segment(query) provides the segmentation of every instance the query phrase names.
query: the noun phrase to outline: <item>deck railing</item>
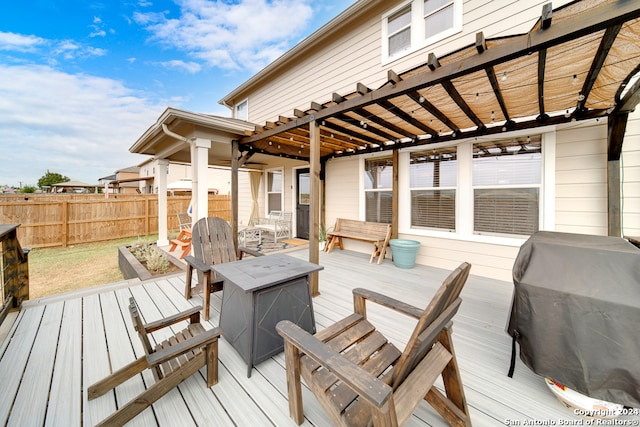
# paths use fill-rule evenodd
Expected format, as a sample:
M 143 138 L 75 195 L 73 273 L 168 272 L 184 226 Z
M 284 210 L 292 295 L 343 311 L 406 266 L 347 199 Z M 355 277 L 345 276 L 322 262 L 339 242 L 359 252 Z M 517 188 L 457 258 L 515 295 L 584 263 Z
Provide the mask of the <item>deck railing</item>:
M 17 238 L 17 229 L 21 224 L 0 224 L 0 289 L 2 297 L 2 304 L 0 308 L 0 324 L 2 322 L 11 308 L 20 306 L 23 300 L 28 300 L 29 296 L 28 249 L 22 249 Z

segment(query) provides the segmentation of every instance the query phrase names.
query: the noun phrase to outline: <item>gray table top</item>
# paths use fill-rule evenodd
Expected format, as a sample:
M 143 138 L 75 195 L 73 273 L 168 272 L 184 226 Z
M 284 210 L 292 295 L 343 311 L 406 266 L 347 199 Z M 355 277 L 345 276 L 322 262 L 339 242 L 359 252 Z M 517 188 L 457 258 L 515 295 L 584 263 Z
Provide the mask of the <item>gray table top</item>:
M 270 255 L 247 259 L 213 266 L 212 269 L 226 280 L 230 281 L 247 293 L 254 292 L 258 290 L 291 280 L 308 275 L 311 273 L 322 270 L 325 267 L 282 254 L 273 254 Z

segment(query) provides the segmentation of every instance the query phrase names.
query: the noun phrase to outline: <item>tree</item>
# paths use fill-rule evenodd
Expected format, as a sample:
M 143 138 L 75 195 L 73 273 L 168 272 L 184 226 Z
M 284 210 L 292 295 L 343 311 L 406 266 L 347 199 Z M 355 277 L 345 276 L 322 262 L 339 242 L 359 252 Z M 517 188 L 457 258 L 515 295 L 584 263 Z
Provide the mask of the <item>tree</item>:
M 35 193 L 37 189 L 35 186 L 27 185 L 25 185 L 19 190 L 23 193 Z
M 41 188 L 53 185 L 58 183 L 65 182 L 69 181 L 69 178 L 58 173 L 51 172 L 47 170 L 46 174 L 38 180 L 38 187 Z

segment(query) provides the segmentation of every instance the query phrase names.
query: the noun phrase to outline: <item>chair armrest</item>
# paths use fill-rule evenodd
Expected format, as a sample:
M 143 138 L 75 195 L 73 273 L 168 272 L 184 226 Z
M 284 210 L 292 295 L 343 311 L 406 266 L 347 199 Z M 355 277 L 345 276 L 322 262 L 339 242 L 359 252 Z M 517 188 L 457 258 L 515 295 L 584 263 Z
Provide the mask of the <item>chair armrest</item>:
M 366 314 L 357 310 L 359 305 L 358 300 L 366 300 L 371 301 L 406 315 L 417 319 L 420 318 L 424 311 L 413 306 L 382 294 L 363 288 L 357 288 L 352 290 L 354 299 L 354 306 L 359 314 Z M 362 303 L 362 309 L 364 309 L 364 303 Z
M 282 320 L 276 326 L 276 330 L 285 340 L 335 375 L 363 398 L 376 407 L 380 408 L 385 405 L 392 393 L 392 388 L 359 366 L 350 361 L 306 331 L 288 320 Z
M 150 333 L 184 320 L 190 319 L 195 315 L 199 315 L 200 311 L 202 310 L 202 306 L 196 306 L 189 309 L 168 317 L 152 322 L 143 325 L 146 333 Z
M 166 362 L 180 355 L 198 348 L 201 348 L 217 340 L 222 333 L 222 329 L 218 327 L 202 333 L 193 338 L 187 340 L 159 351 L 154 352 L 147 356 L 147 362 L 149 366 L 156 366 Z
M 263 256 L 264 254 L 256 250 L 251 249 L 244 247 L 239 247 L 238 250 L 239 254 L 240 253 L 238 257 L 240 259 L 242 259 L 242 253 L 246 253 L 255 257 Z
M 186 256 L 185 258 L 184 256 L 184 261 L 191 267 L 203 272 L 206 272 L 211 269 L 211 266 L 208 266 L 198 259 L 192 256 Z

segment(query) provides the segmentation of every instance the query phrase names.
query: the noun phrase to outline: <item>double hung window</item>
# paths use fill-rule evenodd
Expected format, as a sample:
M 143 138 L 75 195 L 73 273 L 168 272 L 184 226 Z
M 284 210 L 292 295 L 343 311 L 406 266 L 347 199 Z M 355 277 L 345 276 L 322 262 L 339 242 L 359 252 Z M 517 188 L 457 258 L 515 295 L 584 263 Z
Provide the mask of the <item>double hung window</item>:
M 245 100 L 235 105 L 235 118 L 243 120 L 248 120 L 248 100 Z
M 410 165 L 411 219 L 411 228 L 429 228 L 447 231 L 455 231 L 455 224 L 457 172 L 457 158 L 456 147 L 448 147 L 448 148 L 410 153 Z
M 268 212 L 282 210 L 282 189 L 283 191 L 282 172 L 280 171 L 267 171 L 267 202 Z
M 494 142 L 477 143 L 473 145 L 473 162 L 474 234 L 484 234 L 530 235 L 538 230 L 539 226 L 540 197 L 542 166 L 542 152 L 541 135 Z
M 388 223 L 392 223 L 392 192 L 393 170 L 393 161 L 391 157 L 381 157 L 379 158 L 365 159 L 364 174 L 365 214 L 365 220 L 368 221 Z
M 462 26 L 462 0 L 412 0 L 384 15 L 382 24 L 383 38 L 382 55 L 383 61 L 396 59 L 407 53 L 411 52 L 437 42 L 461 30 Z

